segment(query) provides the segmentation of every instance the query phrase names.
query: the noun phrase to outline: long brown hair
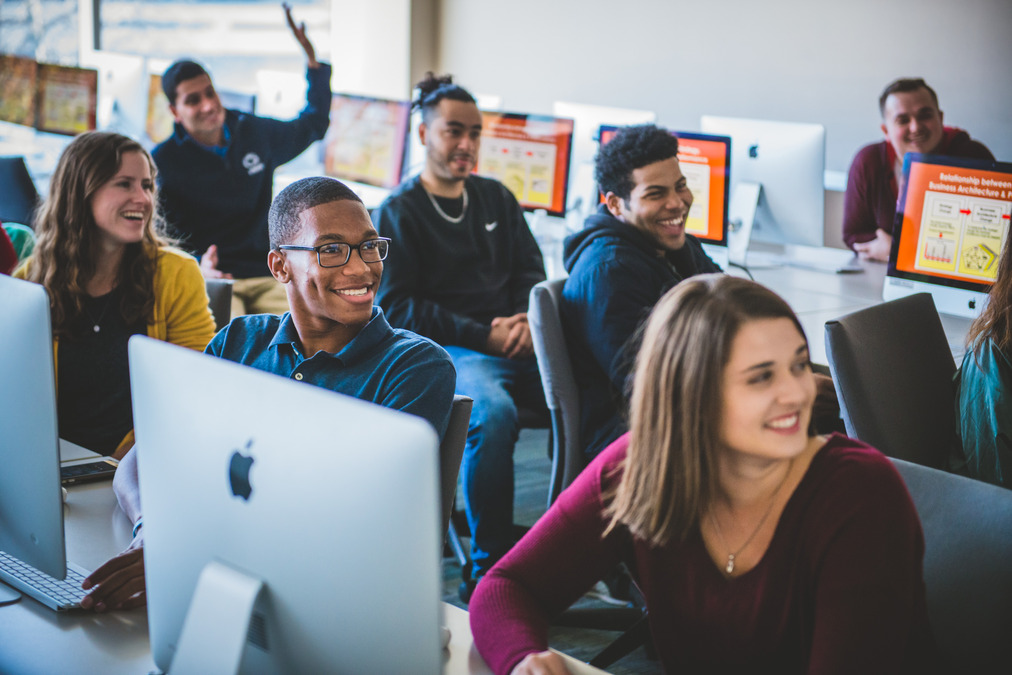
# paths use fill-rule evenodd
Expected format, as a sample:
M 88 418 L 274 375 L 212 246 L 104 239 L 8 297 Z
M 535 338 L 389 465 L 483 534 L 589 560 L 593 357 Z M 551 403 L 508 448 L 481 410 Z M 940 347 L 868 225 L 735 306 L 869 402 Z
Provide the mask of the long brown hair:
M 91 201 L 96 191 L 117 174 L 125 152 L 141 152 L 149 164 L 154 181 L 156 168 L 151 157 L 139 143 L 123 135 L 106 132 L 87 132 L 74 139 L 63 152 L 51 180 L 48 196 L 40 208 L 35 223 L 37 241 L 26 277 L 45 286 L 50 295 L 53 331 L 55 336 L 66 335 L 75 321 L 83 314 L 87 283 L 95 273 L 98 250 L 98 229 L 93 216 Z M 159 247 L 170 243 L 163 234 L 157 207 L 157 194 L 153 194 L 152 216 L 144 226 L 142 242 L 127 245 L 119 270 L 117 286 L 121 291 L 120 313 L 128 324 L 152 320 L 154 301 L 154 278 Z
M 1007 235 L 998 266 L 996 279 L 989 292 L 988 300 L 982 313 L 971 325 L 966 340 L 967 348 L 977 350 L 983 343 L 985 339 L 990 338 L 998 348 L 1007 354 L 1012 343 L 1012 237 Z
M 755 319 L 789 318 L 804 337 L 803 329 L 787 303 L 772 291 L 754 282 L 720 274 L 695 276 L 677 285 L 657 302 L 644 328 L 642 342 L 636 361 L 630 404 L 630 439 L 621 481 L 607 497 L 606 515 L 611 519 L 608 531 L 621 523 L 635 537 L 661 547 L 676 537 L 684 540 L 717 492 L 717 458 L 722 420 L 723 394 L 721 384 L 734 339 L 745 322 Z

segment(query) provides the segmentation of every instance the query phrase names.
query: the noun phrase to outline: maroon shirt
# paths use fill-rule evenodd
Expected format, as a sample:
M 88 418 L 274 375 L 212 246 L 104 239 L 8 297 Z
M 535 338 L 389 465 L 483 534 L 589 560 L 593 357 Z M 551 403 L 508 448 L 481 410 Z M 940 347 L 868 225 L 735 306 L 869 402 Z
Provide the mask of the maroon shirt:
M 781 515 L 773 538 L 761 562 L 740 577 L 726 579 L 707 553 L 697 526 L 684 541 L 653 549 L 620 527 L 603 539 L 602 490 L 618 479 L 613 471 L 624 459 L 628 442 L 628 433 L 603 451 L 522 540 L 479 583 L 469 606 L 475 644 L 495 673 L 509 673 L 527 654 L 546 650 L 548 621 L 623 560 L 634 573 L 647 603 L 654 642 L 665 670 L 674 673 L 923 673 L 938 670 L 938 659 L 928 625 L 922 569 L 924 542 L 918 518 L 904 483 L 890 462 L 875 449 L 837 434 L 817 453 Z
M 0 225 L 0 273 L 8 275 L 12 273 L 18 262 L 16 252 L 10 239 L 5 229 Z
M 844 201 L 843 240 L 851 249 L 855 243 L 874 240 L 877 228 L 892 234 L 897 201 L 899 195 L 894 170 L 896 155 L 891 143 L 886 140 L 865 146 L 857 153 L 850 167 Z M 945 127 L 942 142 L 935 154 L 966 158 L 994 160 L 993 156 L 984 145 L 971 139 L 967 132 L 957 128 Z

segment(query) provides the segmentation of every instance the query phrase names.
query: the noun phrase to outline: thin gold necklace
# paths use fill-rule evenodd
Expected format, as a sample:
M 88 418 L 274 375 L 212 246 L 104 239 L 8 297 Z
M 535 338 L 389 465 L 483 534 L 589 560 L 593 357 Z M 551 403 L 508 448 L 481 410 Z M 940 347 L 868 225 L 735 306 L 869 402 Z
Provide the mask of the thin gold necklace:
M 728 553 L 728 558 L 725 570 L 726 574 L 729 576 L 733 573 L 736 559 L 754 539 L 772 512 L 777 496 L 792 471 L 794 458 L 790 462 L 783 478 L 771 495 L 769 506 L 757 525 L 750 535 L 738 550 L 733 552 Z M 726 543 L 723 537 L 717 520 L 714 514 L 714 509 L 710 507 L 709 512 L 710 519 L 719 540 L 724 549 L 729 548 Z

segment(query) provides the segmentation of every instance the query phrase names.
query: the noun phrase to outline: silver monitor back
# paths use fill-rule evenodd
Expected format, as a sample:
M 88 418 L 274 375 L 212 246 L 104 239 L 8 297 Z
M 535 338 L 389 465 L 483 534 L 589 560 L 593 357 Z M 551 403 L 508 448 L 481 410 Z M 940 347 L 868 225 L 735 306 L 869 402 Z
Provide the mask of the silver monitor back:
M 702 116 L 701 123 L 702 132 L 732 137 L 731 186 L 732 196 L 740 183 L 754 183 L 762 186 L 758 211 L 751 235 L 753 240 L 781 244 L 796 244 L 821 247 L 824 242 L 825 201 L 825 129 L 823 125 L 709 116 Z
M 437 437 L 430 425 L 420 418 L 136 335 L 129 343 L 131 382 L 145 533 L 145 562 L 151 646 L 155 662 L 164 670 L 171 665 L 200 574 L 213 560 L 265 584 L 253 614 L 249 639 L 241 648 L 242 673 L 341 672 L 438 673 L 441 666 L 440 605 L 440 546 Z
M 41 285 L 0 275 L 0 421 L 0 550 L 60 580 L 66 576 L 66 564 L 53 354 L 49 297 Z

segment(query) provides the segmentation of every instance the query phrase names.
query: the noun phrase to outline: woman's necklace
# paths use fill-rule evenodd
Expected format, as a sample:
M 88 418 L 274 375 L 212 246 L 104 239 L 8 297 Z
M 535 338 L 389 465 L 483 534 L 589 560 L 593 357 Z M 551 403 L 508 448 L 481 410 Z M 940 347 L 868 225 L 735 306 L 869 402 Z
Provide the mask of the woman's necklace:
M 431 203 L 434 208 L 441 217 L 447 221 L 454 224 L 460 223 L 463 219 L 468 206 L 468 196 L 466 188 L 464 190 L 462 194 L 462 206 L 461 213 L 455 217 L 448 216 L 439 205 L 437 201 L 431 193 L 423 188 Z
M 756 536 L 772 512 L 777 496 L 790 474 L 793 467 L 793 457 L 783 478 L 771 495 L 769 506 L 757 525 L 750 535 L 738 550 L 733 552 L 728 553 L 728 558 L 725 571 L 728 576 L 733 573 L 736 559 L 748 546 Z M 723 537 L 712 507 L 709 511 L 710 519 L 722 547 L 726 550 L 728 547 Z
M 109 307 L 112 303 L 112 291 L 107 295 L 105 303 L 97 319 L 93 317 L 86 303 L 83 307 L 87 316 L 93 323 L 93 331 L 98 334 L 101 330 L 100 323 L 104 317 Z

